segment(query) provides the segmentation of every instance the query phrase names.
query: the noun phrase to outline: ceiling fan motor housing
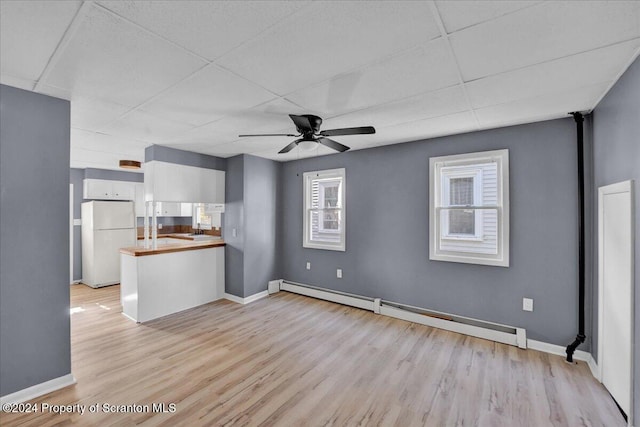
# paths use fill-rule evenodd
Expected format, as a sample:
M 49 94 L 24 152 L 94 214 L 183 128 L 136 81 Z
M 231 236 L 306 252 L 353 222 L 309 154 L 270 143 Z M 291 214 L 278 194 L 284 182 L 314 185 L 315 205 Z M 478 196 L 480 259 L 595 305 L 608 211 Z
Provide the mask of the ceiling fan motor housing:
M 314 115 L 306 114 L 301 116 L 308 119 L 310 127 L 310 129 L 306 128 L 301 128 L 296 126 L 298 131 L 302 134 L 305 139 L 312 139 L 315 134 L 319 133 L 322 122 L 322 118 Z

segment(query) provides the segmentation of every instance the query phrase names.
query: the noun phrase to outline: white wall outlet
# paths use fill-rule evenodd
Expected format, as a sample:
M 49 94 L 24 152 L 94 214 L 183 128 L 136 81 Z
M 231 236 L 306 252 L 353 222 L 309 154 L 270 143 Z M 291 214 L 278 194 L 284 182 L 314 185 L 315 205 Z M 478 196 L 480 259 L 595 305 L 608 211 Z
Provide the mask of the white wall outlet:
M 233 237 L 237 237 L 237 230 L 238 229 L 234 228 L 232 230 L 232 235 Z
M 342 269 L 337 269 L 337 278 L 342 278 Z
M 523 298 L 523 311 L 528 311 L 532 312 L 533 310 L 533 299 L 529 298 Z
M 306 262 L 306 269 L 309 270 L 311 269 L 311 265 L 310 262 Z
M 158 229 L 162 229 L 163 227 L 163 226 L 160 222 L 158 225 Z

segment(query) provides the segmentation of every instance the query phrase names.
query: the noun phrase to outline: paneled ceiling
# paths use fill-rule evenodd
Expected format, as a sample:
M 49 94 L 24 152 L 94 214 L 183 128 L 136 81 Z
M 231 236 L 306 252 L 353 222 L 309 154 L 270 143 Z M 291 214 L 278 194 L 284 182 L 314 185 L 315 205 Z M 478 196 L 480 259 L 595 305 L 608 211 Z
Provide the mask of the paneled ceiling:
M 293 137 L 237 138 L 240 133 L 295 133 L 295 127 L 286 114 L 315 114 L 324 118 L 323 129 L 373 125 L 377 134 L 335 137 L 340 142 L 357 149 L 563 117 L 570 111 L 591 111 L 640 52 L 640 1 L 191 1 L 0 1 L 0 81 L 5 84 L 71 100 L 71 166 L 116 169 L 118 158 L 144 160 L 144 147 L 156 144 L 224 157 L 245 153 L 282 161 L 335 153 L 323 147 L 308 152 L 296 149 L 285 155 L 277 154 Z

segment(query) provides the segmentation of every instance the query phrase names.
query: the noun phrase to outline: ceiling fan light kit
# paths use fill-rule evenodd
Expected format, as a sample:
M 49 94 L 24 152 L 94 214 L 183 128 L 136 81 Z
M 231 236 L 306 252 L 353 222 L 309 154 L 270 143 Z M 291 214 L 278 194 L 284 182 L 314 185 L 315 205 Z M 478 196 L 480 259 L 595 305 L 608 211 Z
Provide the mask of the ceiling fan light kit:
M 297 146 L 302 150 L 308 151 L 317 147 L 317 144 L 321 144 L 337 151 L 342 152 L 349 150 L 350 147 L 344 145 L 327 137 L 328 136 L 371 134 L 375 134 L 375 128 L 371 126 L 348 128 L 335 129 L 320 131 L 320 127 L 322 123 L 322 118 L 311 114 L 299 115 L 294 115 L 290 114 L 289 116 L 294 123 L 299 134 L 243 134 L 238 137 L 275 136 L 297 137 L 300 138 L 292 142 L 279 151 L 279 154 L 287 153 Z
M 120 160 L 119 162 L 119 166 L 120 168 L 129 169 L 140 169 L 141 167 L 141 163 L 140 161 L 130 160 Z

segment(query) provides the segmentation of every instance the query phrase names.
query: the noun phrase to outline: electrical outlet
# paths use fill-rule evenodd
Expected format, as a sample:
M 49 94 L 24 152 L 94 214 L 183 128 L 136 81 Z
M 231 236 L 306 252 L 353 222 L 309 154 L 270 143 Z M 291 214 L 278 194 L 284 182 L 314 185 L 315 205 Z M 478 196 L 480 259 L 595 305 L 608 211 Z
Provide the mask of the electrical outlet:
M 310 262 L 306 262 L 306 269 L 309 270 L 311 269 L 311 265 Z
M 238 229 L 234 228 L 232 230 L 232 235 L 233 237 L 237 237 L 237 230 Z
M 158 225 L 158 229 L 162 229 L 163 227 L 163 226 L 160 222 Z
M 523 298 L 523 311 L 528 311 L 532 312 L 533 310 L 533 299 L 527 298 Z
M 342 269 L 337 269 L 337 278 L 342 278 Z

